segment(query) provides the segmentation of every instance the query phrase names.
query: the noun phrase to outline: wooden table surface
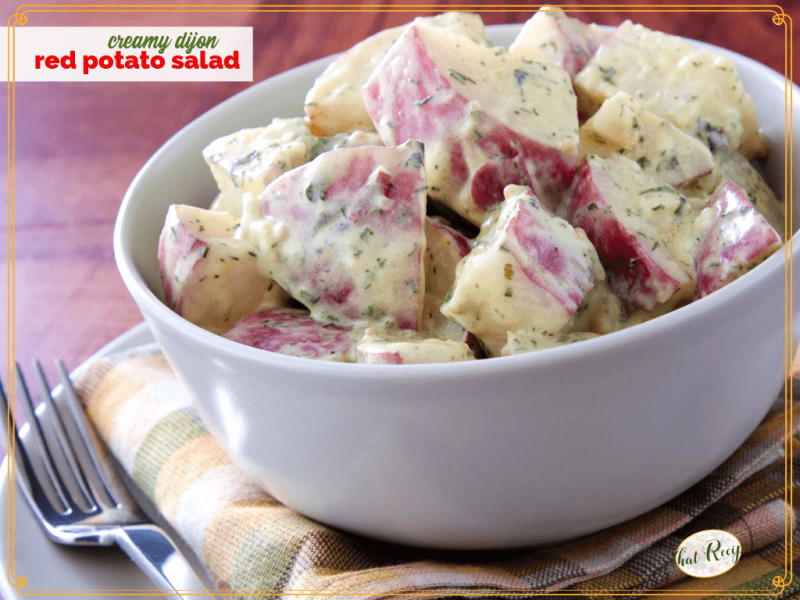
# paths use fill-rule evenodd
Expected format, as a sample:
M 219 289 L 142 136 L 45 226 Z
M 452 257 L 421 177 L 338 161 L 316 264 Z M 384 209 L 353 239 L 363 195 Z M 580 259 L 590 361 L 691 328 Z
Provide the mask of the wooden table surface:
M 177 131 L 215 105 L 252 84 L 246 83 L 17 83 L 16 88 L 16 183 L 14 204 L 0 218 L 13 215 L 13 227 L 3 226 L 2 260 L 13 282 L 13 302 L 3 296 L 8 322 L 8 344 L 0 349 L 0 375 L 5 383 L 12 356 L 25 367 L 37 356 L 45 363 L 48 375 L 55 380 L 53 360 L 59 356 L 73 369 L 99 348 L 143 320 L 117 272 L 112 251 L 112 227 L 124 192 L 147 159 Z M 378 30 L 410 21 L 415 14 L 432 14 L 458 5 L 452 2 L 435 2 L 427 12 L 393 0 L 382 0 L 377 11 L 365 4 L 350 3 L 351 12 L 315 13 L 312 3 L 293 4 L 310 12 L 238 12 L 190 13 L 51 12 L 29 13 L 27 26 L 201 26 L 205 25 L 252 26 L 254 38 L 254 83 L 306 62 L 343 50 Z M 628 18 L 652 28 L 717 44 L 756 59 L 783 74 L 786 68 L 784 37 L 789 27 L 774 24 L 770 12 L 679 12 L 654 3 L 652 11 L 614 12 L 595 6 L 570 13 L 586 21 L 615 25 Z M 507 9 L 494 2 L 476 5 L 487 25 L 528 20 L 532 10 Z M 790 17 L 800 15 L 796 1 L 782 4 Z M 7 16 L 18 6 L 5 0 Z M 617 6 L 636 6 L 633 2 L 616 0 Z

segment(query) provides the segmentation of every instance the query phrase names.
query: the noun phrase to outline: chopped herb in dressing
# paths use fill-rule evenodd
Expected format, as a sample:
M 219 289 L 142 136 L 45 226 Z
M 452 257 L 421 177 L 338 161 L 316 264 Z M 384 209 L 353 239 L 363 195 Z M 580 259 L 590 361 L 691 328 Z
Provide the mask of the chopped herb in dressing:
M 603 75 L 603 80 L 609 83 L 609 84 L 616 85 L 612 78 L 616 71 L 614 67 L 609 67 L 605 68 L 598 65 L 599 69 Z
M 475 80 L 452 69 L 449 70 L 451 76 L 457 81 L 462 84 L 466 84 L 468 82 L 474 84 L 476 84 Z

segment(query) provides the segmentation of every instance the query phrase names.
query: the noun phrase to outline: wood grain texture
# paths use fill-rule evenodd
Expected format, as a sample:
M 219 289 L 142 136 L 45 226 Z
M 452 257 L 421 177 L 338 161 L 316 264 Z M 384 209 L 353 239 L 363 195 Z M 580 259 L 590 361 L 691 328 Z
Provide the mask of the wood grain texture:
M 121 199 L 130 182 L 147 159 L 178 130 L 215 105 L 251 85 L 238 83 L 22 83 L 16 85 L 16 178 L 13 240 L 7 236 L 7 210 L 0 212 L 3 235 L 0 259 L 9 270 L 9 252 L 14 252 L 14 331 L 0 351 L 0 376 L 7 382 L 7 366 L 10 353 L 25 366 L 36 356 L 45 363 L 49 377 L 56 379 L 52 361 L 59 356 L 73 369 L 96 350 L 142 320 L 117 273 L 112 253 L 112 230 Z M 28 26 L 202 26 L 206 25 L 252 26 L 254 34 L 254 82 L 301 64 L 346 49 L 358 41 L 382 29 L 410 21 L 417 13 L 395 0 L 381 0 L 382 11 L 363 10 L 364 4 L 350 3 L 351 12 L 325 13 L 227 12 L 205 13 L 89 13 L 45 12 L 29 14 Z M 656 2 L 654 10 L 629 13 L 583 9 L 570 13 L 584 20 L 616 25 L 628 17 L 649 27 L 727 47 L 784 72 L 784 28 L 773 24 L 769 13 L 687 13 L 671 11 Z M 487 25 L 528 20 L 532 12 L 506 9 L 495 3 L 483 3 L 480 12 Z M 782 5 L 791 16 L 798 16 L 797 2 Z M 441 11 L 458 5 L 454 2 L 435 2 Z M 294 4 L 312 10 L 311 2 Z M 3 294 L 4 315 L 10 309 Z M 620 5 L 635 6 L 634 2 L 615 2 Z M 220 4 L 211 1 L 194 5 Z

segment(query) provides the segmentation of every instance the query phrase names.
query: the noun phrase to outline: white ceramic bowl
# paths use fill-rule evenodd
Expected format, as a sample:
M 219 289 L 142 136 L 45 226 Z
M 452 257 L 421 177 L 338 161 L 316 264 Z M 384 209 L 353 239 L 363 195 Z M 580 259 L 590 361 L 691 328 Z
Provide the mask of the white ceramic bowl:
M 237 463 L 278 500 L 314 519 L 358 534 L 406 544 L 459 549 L 501 548 L 553 542 L 600 530 L 654 508 L 700 480 L 735 450 L 762 419 L 780 389 L 784 373 L 785 255 L 780 251 L 755 270 L 712 295 L 668 315 L 630 329 L 574 345 L 524 355 L 468 363 L 398 366 L 356 365 L 309 360 L 265 352 L 212 335 L 177 316 L 163 304 L 156 255 L 157 239 L 169 204 L 182 203 L 207 206 L 216 192 L 200 150 L 215 138 L 243 128 L 267 124 L 271 118 L 297 116 L 306 91 L 329 60 L 305 65 L 253 86 L 192 122 L 159 150 L 136 177 L 124 199 L 115 228 L 115 251 L 121 275 L 171 364 L 191 390 L 204 420 Z M 784 78 L 768 68 L 742 56 L 733 55 L 747 90 L 752 94 L 772 150 L 768 175 L 779 194 L 783 188 Z M 508 44 L 519 29 L 516 25 L 490 28 L 496 44 Z M 800 155 L 800 131 L 794 130 L 795 155 Z M 794 87 L 795 112 L 800 114 L 800 90 Z

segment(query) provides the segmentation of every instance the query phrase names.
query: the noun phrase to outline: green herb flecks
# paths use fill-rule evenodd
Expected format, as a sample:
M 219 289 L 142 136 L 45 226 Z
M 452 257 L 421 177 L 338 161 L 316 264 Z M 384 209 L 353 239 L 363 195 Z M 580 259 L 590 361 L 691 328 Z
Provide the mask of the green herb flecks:
M 318 302 L 320 298 L 319 297 L 315 297 L 310 293 L 304 290 L 300 290 L 299 294 L 300 298 L 311 304 L 314 304 Z
M 603 80 L 613 85 L 616 85 L 612 78 L 616 71 L 614 67 L 609 67 L 605 68 L 598 65 L 599 69 L 603 75 Z
M 473 84 L 477 84 L 474 80 L 469 77 L 458 72 L 450 68 L 449 72 L 452 77 L 457 81 L 463 85 L 468 82 Z
M 679 192 L 670 186 L 657 186 L 659 187 L 649 188 L 639 193 L 639 195 L 642 195 L 650 193 L 661 192 L 666 192 L 670 193 L 679 194 Z
M 324 201 L 326 198 L 326 194 L 324 190 L 316 190 L 313 185 L 308 185 L 305 190 L 305 194 L 307 198 L 310 202 L 315 203 L 318 201 Z

